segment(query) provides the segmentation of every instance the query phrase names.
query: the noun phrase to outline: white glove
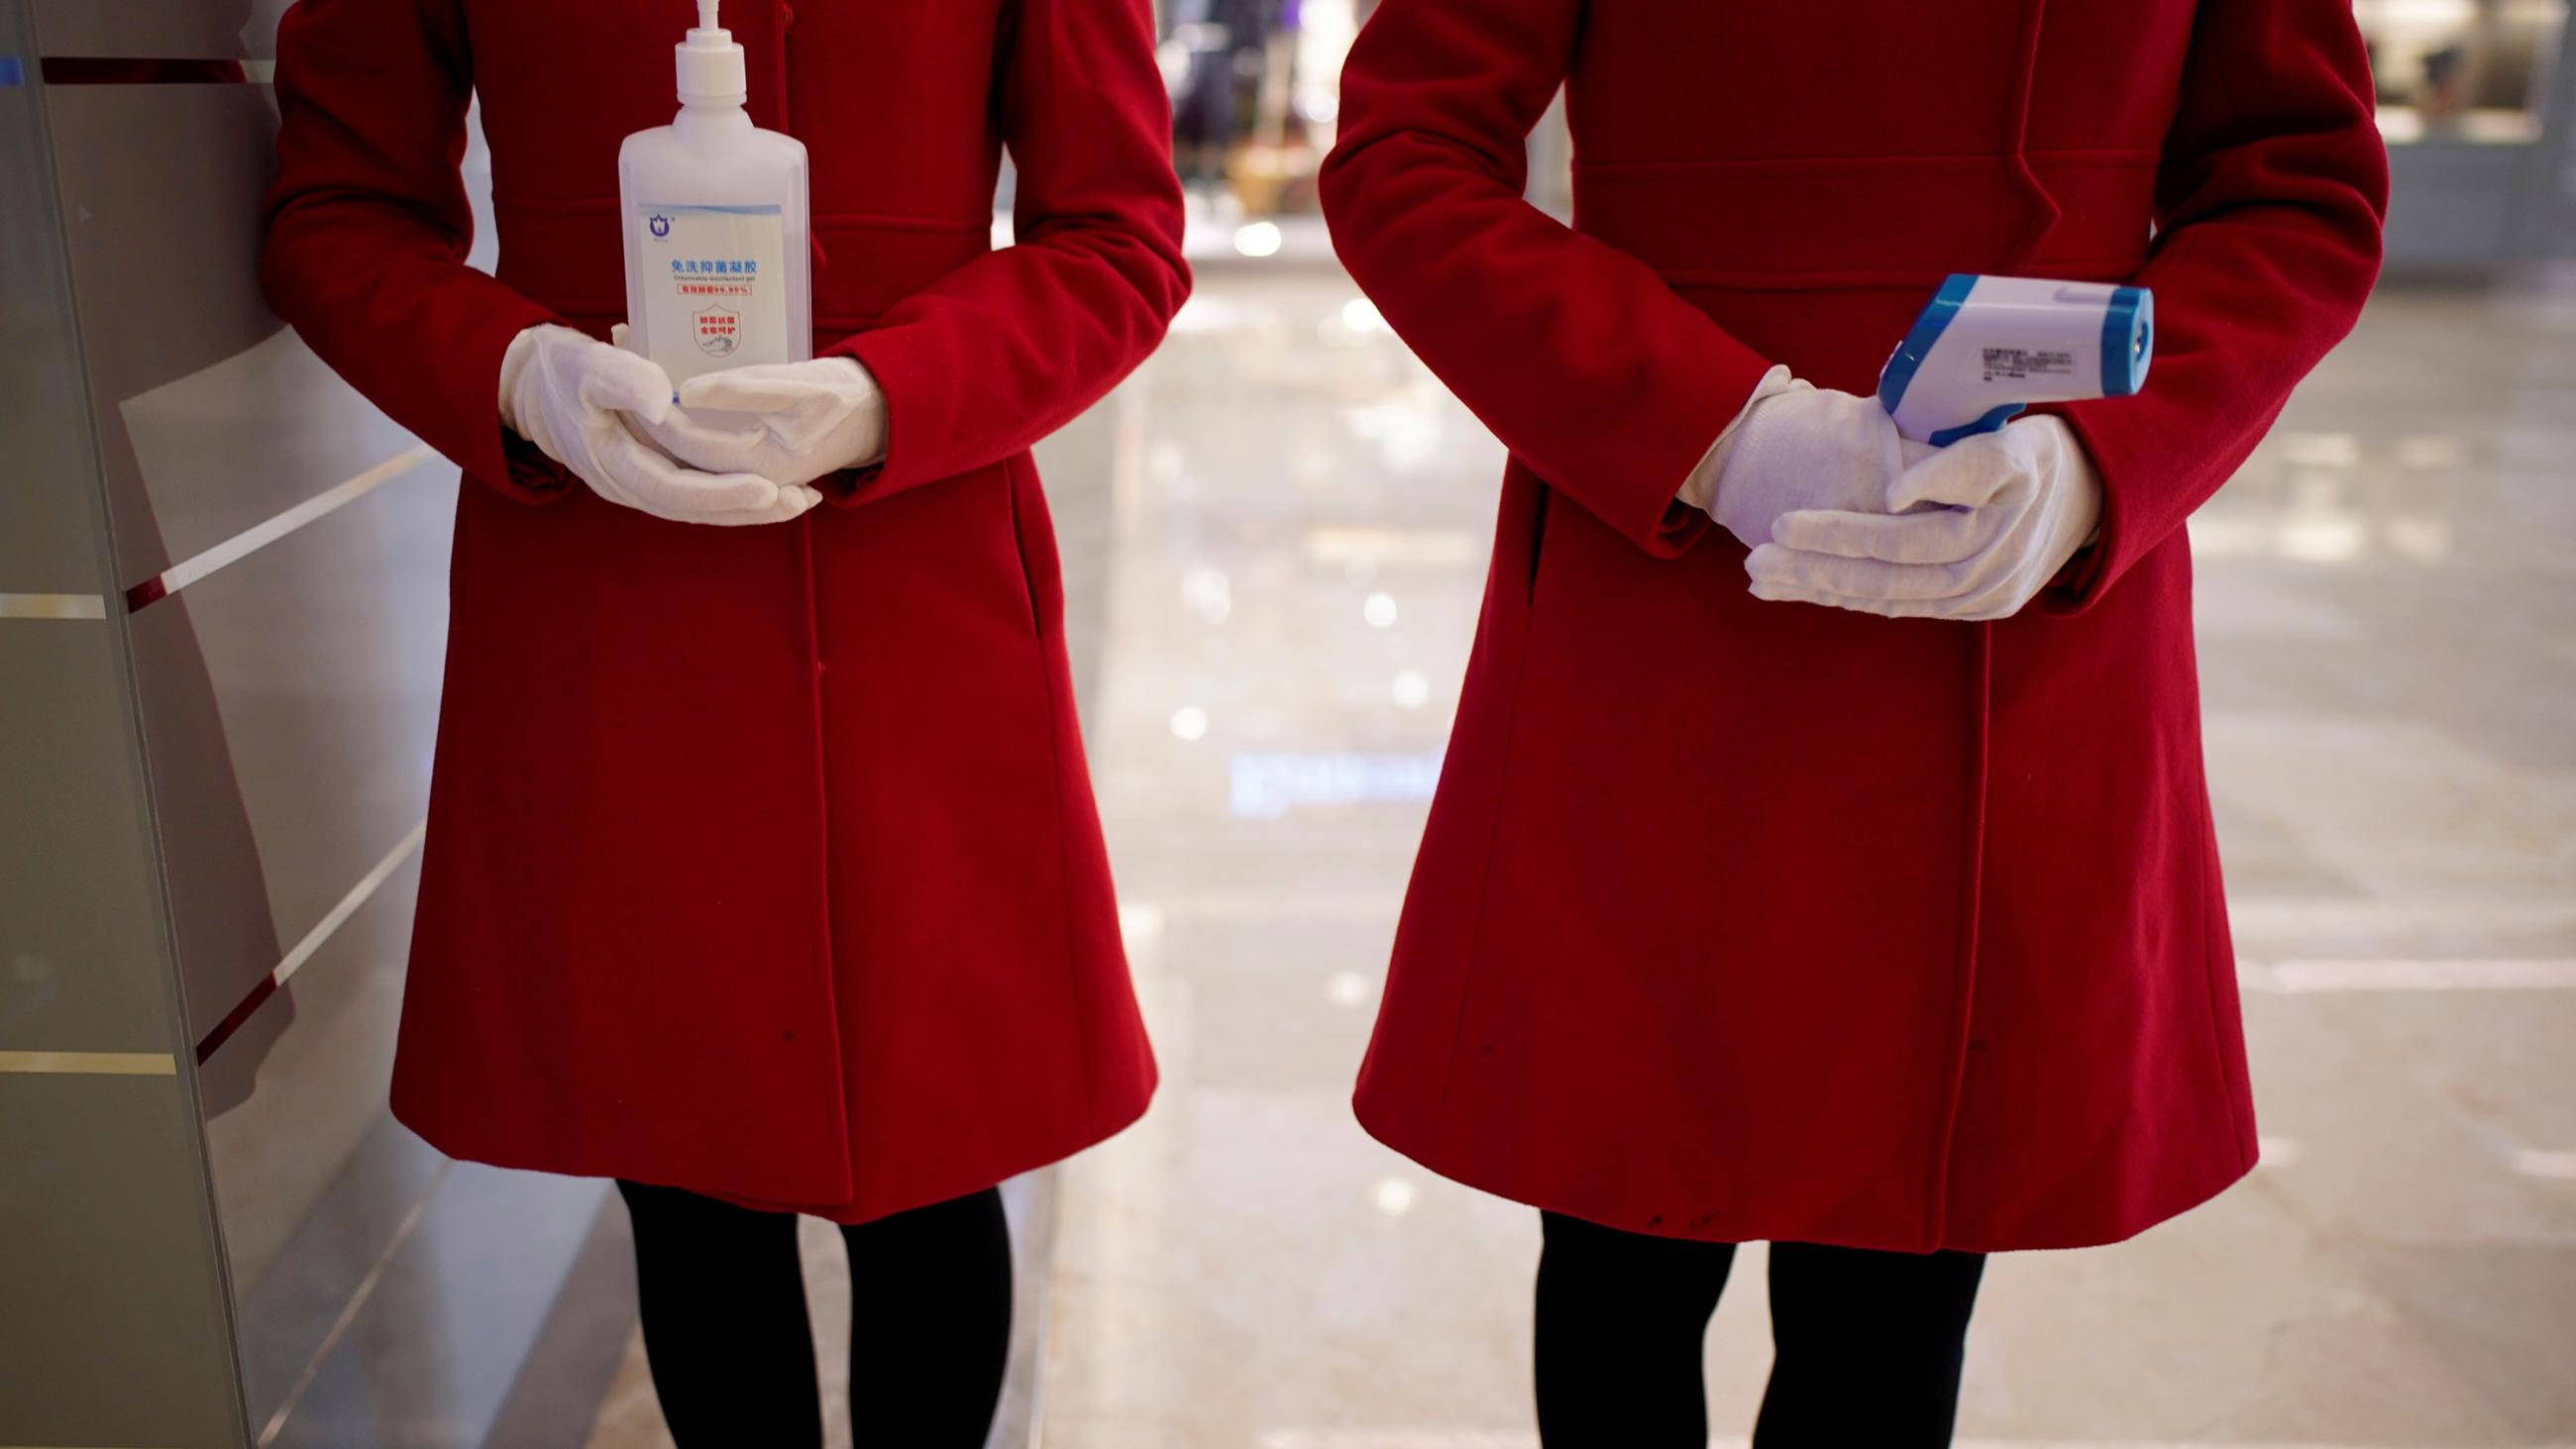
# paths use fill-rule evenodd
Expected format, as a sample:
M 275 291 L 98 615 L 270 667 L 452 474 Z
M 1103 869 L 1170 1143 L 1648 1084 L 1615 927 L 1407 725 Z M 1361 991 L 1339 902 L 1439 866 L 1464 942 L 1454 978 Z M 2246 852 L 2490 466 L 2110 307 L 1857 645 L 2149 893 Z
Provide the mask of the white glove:
M 880 461 L 886 452 L 888 428 L 886 400 L 874 377 L 855 359 L 834 357 L 795 363 L 753 365 L 703 374 L 680 385 L 678 411 L 645 425 L 645 433 L 674 457 L 704 469 L 758 474 L 786 485 L 801 485 L 835 472 Z
M 667 375 L 658 365 L 566 327 L 548 324 L 525 329 L 510 342 L 500 372 L 500 421 L 507 427 L 568 468 L 605 499 L 670 521 L 730 525 L 761 524 L 791 520 L 821 500 L 811 488 L 788 488 L 743 469 L 710 474 L 679 465 L 636 436 L 632 428 L 670 412 L 671 390 Z
M 2036 596 L 2095 535 L 2102 512 L 2102 483 L 2075 433 L 2056 415 L 2040 415 L 1959 441 L 1909 468 L 1890 493 L 1891 512 L 1798 511 L 1779 519 L 1774 542 L 1753 551 L 1746 561 L 1754 595 L 1763 599 L 1815 603 L 1895 617 L 1989 620 L 2010 617 Z
M 1702 508 L 1750 548 L 1773 542 L 1775 521 L 1796 510 L 1833 509 L 1875 513 L 1889 510 L 1889 488 L 1909 463 L 1936 450 L 1904 440 L 1877 400 L 1825 389 L 1792 378 L 1785 367 L 1773 367 L 1680 491 L 1681 500 Z

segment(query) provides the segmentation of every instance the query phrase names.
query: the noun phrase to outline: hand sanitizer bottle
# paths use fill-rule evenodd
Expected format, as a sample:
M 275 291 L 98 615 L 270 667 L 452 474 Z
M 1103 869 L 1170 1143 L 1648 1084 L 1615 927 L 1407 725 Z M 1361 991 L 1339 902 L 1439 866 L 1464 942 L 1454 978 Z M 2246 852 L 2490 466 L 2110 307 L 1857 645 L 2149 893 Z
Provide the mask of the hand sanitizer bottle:
M 676 48 L 679 110 L 672 124 L 627 136 L 620 154 L 630 348 L 660 364 L 675 381 L 734 366 L 810 359 L 812 319 L 807 147 L 788 135 L 755 127 L 744 109 L 747 87 L 744 51 L 718 23 L 718 0 L 697 0 L 701 24 Z

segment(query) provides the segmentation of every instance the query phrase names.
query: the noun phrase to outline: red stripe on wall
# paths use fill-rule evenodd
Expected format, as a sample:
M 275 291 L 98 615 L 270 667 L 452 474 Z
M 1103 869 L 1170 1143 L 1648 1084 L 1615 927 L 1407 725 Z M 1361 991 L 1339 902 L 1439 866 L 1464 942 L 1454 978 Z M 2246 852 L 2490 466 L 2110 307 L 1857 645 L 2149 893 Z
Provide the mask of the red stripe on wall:
M 47 56 L 40 59 L 40 72 L 44 82 L 54 85 L 245 83 L 249 80 L 241 60 L 99 58 Z
M 195 1047 L 195 1061 L 202 1067 L 215 1053 L 257 1010 L 277 990 L 279 983 L 273 970 L 212 1030 Z

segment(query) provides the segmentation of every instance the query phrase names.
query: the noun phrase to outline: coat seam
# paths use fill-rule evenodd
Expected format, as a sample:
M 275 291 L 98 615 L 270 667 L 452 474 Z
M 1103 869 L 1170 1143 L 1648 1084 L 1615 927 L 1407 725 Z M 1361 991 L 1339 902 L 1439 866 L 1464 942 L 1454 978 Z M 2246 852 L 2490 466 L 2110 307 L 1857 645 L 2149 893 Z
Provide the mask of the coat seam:
M 1036 605 L 1033 593 L 1029 597 L 1036 657 L 1048 721 L 1046 746 L 1053 785 L 1051 797 L 1058 857 L 1058 896 L 1063 938 L 1062 962 L 1068 999 L 1079 1018 L 1082 995 L 1077 947 L 1078 936 L 1073 915 L 1073 878 L 1070 864 L 1061 733 L 1062 721 L 1051 681 L 1046 678 L 1048 642 L 1043 627 L 1035 627 Z M 1083 1118 L 1087 1129 L 1098 1121 L 1098 1096 L 1089 1030 L 1077 1019 L 1073 1033 L 1083 1093 Z M 1017 513 L 1016 490 L 1020 461 L 1016 457 L 1004 459 L 1005 481 L 1014 521 Z M 1027 589 L 1027 560 L 1015 520 L 1010 531 L 1011 545 Z
M 2232 1079 L 2228 1067 L 2229 1057 L 2220 1027 L 2214 974 L 2220 963 L 2212 944 L 2212 883 L 2221 881 L 2214 829 L 2208 815 L 2205 762 L 2196 773 L 2201 774 L 2202 820 L 2200 847 L 2201 880 L 2198 893 L 2202 960 L 2200 976 L 2204 1022 L 2238 1163 L 2249 1163 L 2254 1159 L 2244 1138 L 2239 1109 L 2240 1096 L 2250 1102 L 2251 1084 Z M 2232 972 L 2234 965 L 2232 950 L 2226 965 Z
M 1635 159 L 1579 159 L 1573 163 L 1576 172 L 1606 177 L 1708 174 L 1754 176 L 1803 172 L 1889 172 L 1935 170 L 1977 171 L 2014 157 L 2011 150 L 1988 152 L 1878 154 L 1848 156 Z M 2162 155 L 2157 148 L 2100 147 L 2094 148 L 2033 148 L 2024 153 L 2031 158 L 2088 163 L 2101 169 L 2134 170 L 2154 165 Z
M 1501 753 L 1497 765 L 1498 782 L 1494 794 L 1493 825 L 1489 835 L 1486 859 L 1479 875 L 1475 910 L 1449 1047 L 1442 1064 L 1439 1089 L 1431 1119 L 1427 1155 L 1437 1155 L 1475 982 L 1480 972 L 1482 938 L 1491 895 L 1491 887 L 1502 838 L 1512 772 L 1510 764 L 1518 734 L 1519 698 L 1524 686 L 1527 656 L 1535 629 L 1535 589 L 1541 536 L 1534 533 L 1528 590 L 1525 594 L 1521 638 L 1514 654 L 1509 708 Z M 1532 513 L 1543 519 L 1546 495 L 1543 491 Z
M 1993 624 L 1979 623 L 1976 628 L 1974 675 L 1976 695 L 1970 765 L 1973 794 L 1966 813 L 1959 888 L 1961 920 L 1955 945 L 1953 1009 L 1944 1034 L 1946 1071 L 1929 1155 L 1924 1242 L 1927 1250 L 1939 1248 L 1946 1233 L 1948 1179 L 1964 1085 L 1976 996 L 1976 972 L 1982 896 L 1982 852 L 1986 831 L 1986 804 L 1990 779 Z
M 839 958 L 834 943 L 831 871 L 832 861 L 824 689 L 825 667 L 820 637 L 820 615 L 814 563 L 812 519 L 796 520 L 806 630 L 807 684 L 812 701 L 817 848 L 815 870 L 819 904 L 822 977 L 834 1047 L 832 1073 L 840 1099 L 839 1150 L 844 1190 L 854 1199 L 859 1193 L 859 1166 L 852 1148 L 852 1124 L 858 1119 L 850 1081 L 849 1046 L 840 1016 Z
M 1772 269 L 1740 268 L 1661 267 L 1648 263 L 1659 278 L 1674 289 L 1764 293 L 1858 290 L 1913 290 L 1949 274 L 1937 267 L 1892 266 L 1827 269 L 1789 268 Z M 2035 260 L 2033 265 L 2053 275 L 2099 273 L 2102 281 L 2132 276 L 2147 258 L 2143 251 L 2138 255 Z

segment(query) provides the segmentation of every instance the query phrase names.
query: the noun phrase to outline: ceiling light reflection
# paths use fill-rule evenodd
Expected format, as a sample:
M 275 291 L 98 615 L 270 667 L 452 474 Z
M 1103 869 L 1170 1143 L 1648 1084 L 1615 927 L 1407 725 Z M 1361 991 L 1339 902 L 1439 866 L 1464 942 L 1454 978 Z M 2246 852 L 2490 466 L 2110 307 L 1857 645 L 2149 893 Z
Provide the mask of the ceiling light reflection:
M 1342 752 L 1247 752 L 1234 756 L 1229 763 L 1229 813 L 1237 819 L 1276 820 L 1299 808 L 1428 802 L 1437 786 L 1442 757 L 1440 750 L 1417 754 Z
M 2401 437 L 2396 443 L 2395 452 L 2399 462 L 2409 468 L 2432 470 L 2460 468 L 2469 462 L 2470 452 L 2465 439 L 2452 434 L 2421 434 Z
M 2514 1151 L 2512 1159 L 2513 1169 L 2520 1174 L 2533 1177 L 2576 1181 L 2576 1150 L 2548 1150 L 2525 1148 Z
M 1477 536 L 1461 531 L 1438 531 L 1359 526 L 1325 526 L 1312 529 L 1304 536 L 1307 554 L 1319 562 L 1398 562 L 1432 565 L 1482 565 L 1484 552 Z
M 1183 606 L 1204 622 L 1212 625 L 1223 624 L 1231 614 L 1230 580 L 1223 570 L 1212 566 L 1200 565 L 1186 569 L 1181 580 L 1180 593 Z
M 1398 473 L 1414 472 L 1441 456 L 1445 429 L 1444 417 L 1435 406 L 1391 400 L 1342 409 L 1342 418 L 1351 436 L 1378 444 L 1388 470 Z
M 2358 438 L 2349 433 L 2320 433 L 2291 431 L 2277 434 L 2273 440 L 2281 456 L 2300 466 L 2326 468 L 2350 468 L 2358 466 L 2361 460 L 2361 450 Z
M 1373 1189 L 1372 1198 L 1378 1209 L 1388 1217 L 1401 1217 L 1409 1211 L 1416 1201 L 1417 1193 L 1412 1184 L 1400 1178 L 1389 1177 L 1379 1181 Z
M 2348 515 L 2294 518 L 2285 525 L 2279 536 L 2279 551 L 2282 557 L 2301 562 L 2318 563 L 2347 563 L 2361 557 L 2367 544 L 2367 531 L 2359 518 Z
M 1123 940 L 1132 948 L 1158 940 L 1163 932 L 1166 917 L 1160 907 L 1144 903 L 1121 902 L 1117 908 Z

